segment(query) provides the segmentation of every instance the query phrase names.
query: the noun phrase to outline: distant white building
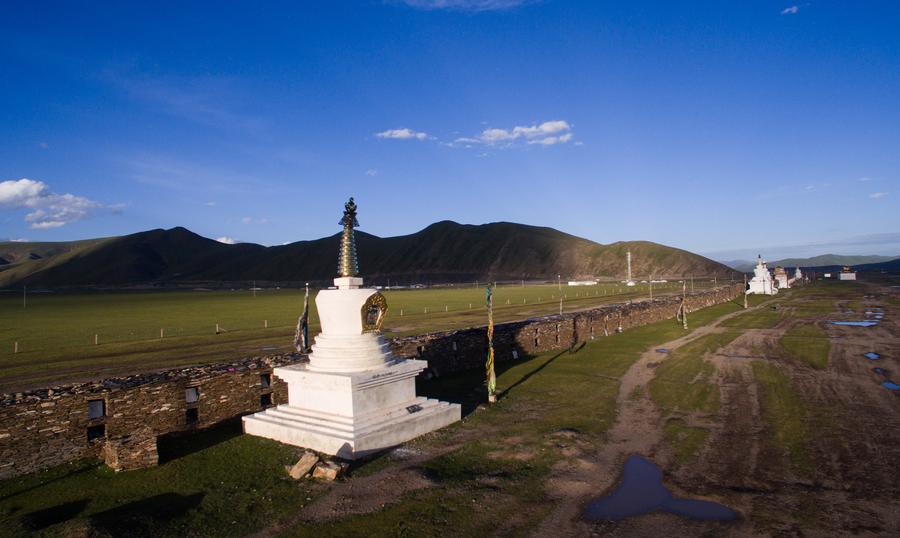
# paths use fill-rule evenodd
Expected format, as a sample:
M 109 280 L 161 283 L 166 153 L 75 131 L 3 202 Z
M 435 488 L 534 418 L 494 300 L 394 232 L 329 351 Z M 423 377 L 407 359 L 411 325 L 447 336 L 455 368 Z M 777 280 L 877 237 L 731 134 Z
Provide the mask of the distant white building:
M 799 266 L 795 268 L 794 276 L 789 281 L 789 286 L 791 286 L 796 282 L 802 282 L 803 276 L 803 275 Z
M 778 290 L 775 286 L 772 276 L 767 267 L 766 263 L 759 255 L 758 262 L 754 270 L 754 276 L 748 283 L 747 294 L 755 294 L 774 295 L 778 293 Z
M 777 266 L 774 271 L 774 275 L 773 277 L 775 284 L 778 289 L 788 289 L 790 286 L 787 273 L 783 266 Z
M 593 280 L 586 280 L 584 281 L 570 281 L 568 282 L 568 286 L 591 286 L 596 285 L 599 283 L 597 281 Z
M 844 266 L 839 276 L 839 280 L 844 281 L 856 281 L 856 272 L 852 270 L 852 268 L 848 266 Z

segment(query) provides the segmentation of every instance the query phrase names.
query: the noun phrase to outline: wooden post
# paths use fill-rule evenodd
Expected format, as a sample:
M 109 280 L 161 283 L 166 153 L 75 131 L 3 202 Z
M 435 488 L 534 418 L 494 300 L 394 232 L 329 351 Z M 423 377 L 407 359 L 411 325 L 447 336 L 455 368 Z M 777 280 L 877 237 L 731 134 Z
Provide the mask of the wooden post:
M 748 308 L 748 304 L 747 291 L 746 289 L 747 285 L 747 281 L 746 274 L 744 274 L 744 284 L 743 293 L 744 295 L 743 308 L 746 309 Z
M 14 354 L 17 354 L 18 352 L 18 341 L 15 341 L 14 344 Z
M 220 334 L 220 328 L 218 323 L 216 323 L 215 328 L 215 334 Z
M 268 320 L 264 320 L 264 328 L 268 328 Z
M 98 334 L 95 334 L 94 337 L 94 345 L 99 345 L 99 341 Z
M 160 328 L 160 337 L 161 339 L 164 338 L 164 328 Z

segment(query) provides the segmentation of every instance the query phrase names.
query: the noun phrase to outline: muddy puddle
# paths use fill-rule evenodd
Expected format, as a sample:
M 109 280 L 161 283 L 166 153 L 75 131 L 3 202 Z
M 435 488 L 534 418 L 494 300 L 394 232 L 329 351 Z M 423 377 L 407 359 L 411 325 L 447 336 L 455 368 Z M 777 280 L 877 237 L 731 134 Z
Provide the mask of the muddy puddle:
M 833 325 L 844 326 L 869 327 L 878 325 L 878 321 L 868 321 L 830 321 L 829 323 Z
M 900 385 L 897 384 L 892 381 L 885 381 L 881 384 L 886 388 L 893 391 L 900 391 Z
M 655 511 L 664 511 L 698 520 L 733 520 L 739 516 L 736 512 L 725 506 L 714 502 L 696 499 L 676 499 L 662 483 L 662 472 L 655 464 L 638 455 L 632 455 L 625 463 L 620 483 L 611 493 L 591 502 L 585 510 L 585 517 L 590 520 L 620 520 L 641 515 Z
M 877 360 L 881 359 L 881 357 L 878 353 L 872 352 L 868 352 L 863 355 L 868 359 L 873 360 Z

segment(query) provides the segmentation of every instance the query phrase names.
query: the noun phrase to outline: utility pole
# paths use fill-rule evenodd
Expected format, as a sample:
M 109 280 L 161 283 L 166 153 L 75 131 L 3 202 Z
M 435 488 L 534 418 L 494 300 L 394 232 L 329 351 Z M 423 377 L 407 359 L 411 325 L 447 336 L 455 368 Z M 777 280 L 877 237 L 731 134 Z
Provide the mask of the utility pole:
M 653 291 L 652 286 L 653 282 L 652 279 L 652 275 L 651 275 L 648 282 L 649 282 L 649 288 L 650 298 L 651 302 L 653 298 Z
M 561 274 L 558 274 L 558 290 L 561 291 Z
M 27 307 L 27 285 L 23 285 L 23 309 Z
M 253 296 L 255 299 L 256 295 L 256 281 L 254 280 L 252 282 L 252 286 Z

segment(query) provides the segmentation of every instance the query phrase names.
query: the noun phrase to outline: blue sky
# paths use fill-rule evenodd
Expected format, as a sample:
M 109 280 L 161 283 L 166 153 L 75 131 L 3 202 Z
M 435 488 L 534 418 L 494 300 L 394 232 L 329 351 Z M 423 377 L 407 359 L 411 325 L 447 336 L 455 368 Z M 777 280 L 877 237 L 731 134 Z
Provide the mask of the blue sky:
M 111 235 L 182 225 L 203 235 L 271 245 L 334 234 L 345 198 L 356 196 L 363 230 L 382 236 L 407 234 L 442 219 L 474 224 L 504 220 L 552 227 L 602 243 L 643 238 L 727 259 L 762 254 L 770 258 L 831 252 L 900 255 L 900 2 L 603 2 L 486 0 L 357 1 L 353 2 L 170 3 L 24 2 L 4 6 L 0 33 L 0 238 L 59 240 Z

